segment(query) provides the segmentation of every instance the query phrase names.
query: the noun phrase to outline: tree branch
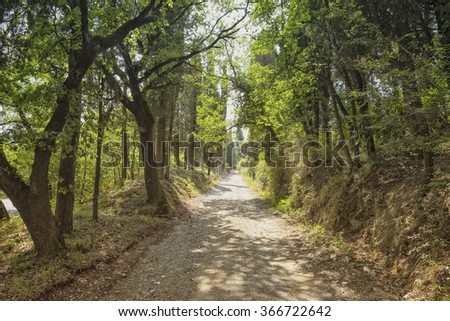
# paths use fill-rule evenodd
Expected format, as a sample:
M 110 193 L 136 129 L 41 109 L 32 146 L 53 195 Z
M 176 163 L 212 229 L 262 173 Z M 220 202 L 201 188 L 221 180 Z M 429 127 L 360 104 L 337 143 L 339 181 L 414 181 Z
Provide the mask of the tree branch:
M 87 0 L 80 0 L 81 21 L 81 25 L 82 43 L 83 47 L 88 45 L 89 37 L 89 18 L 88 5 Z
M 117 29 L 109 35 L 102 37 L 98 36 L 92 38 L 92 45 L 95 47 L 99 47 L 98 51 L 103 51 L 112 47 L 116 45 L 120 42 L 127 36 L 129 32 L 137 28 L 149 23 L 153 21 L 154 17 L 148 15 L 154 12 L 156 13 L 164 5 L 164 1 L 159 1 L 158 5 L 155 0 L 151 0 L 148 5 L 144 8 L 138 16 L 128 21 L 123 24 Z
M 29 189 L 28 185 L 27 185 L 19 175 L 14 167 L 10 164 L 5 155 L 3 149 L 3 142 L 0 137 L 0 189 L 4 191 L 10 198 L 15 195 L 19 195 Z
M 177 63 L 184 60 L 187 60 L 199 54 L 209 50 L 213 48 L 222 40 L 230 37 L 240 30 L 235 28 L 245 19 L 248 14 L 248 2 L 247 5 L 244 10 L 245 10 L 244 15 L 228 28 L 222 29 L 218 34 L 216 38 L 208 45 L 204 47 L 199 49 L 195 49 L 188 54 L 182 56 L 169 58 L 162 62 L 158 63 L 153 67 L 145 72 L 143 76 L 138 80 L 141 82 L 151 77 L 154 73 L 168 65 L 172 63 Z M 220 17 L 216 22 L 208 35 L 203 39 L 201 41 L 202 44 L 211 36 L 215 28 L 220 21 L 222 19 L 231 12 L 237 9 L 234 9 L 229 11 Z
M 133 112 L 135 109 L 133 102 L 128 98 L 126 94 L 122 89 L 120 85 L 113 75 L 107 69 L 100 61 L 97 61 L 96 64 L 98 69 L 102 70 L 105 75 L 107 84 L 113 91 L 120 100 L 123 105 L 128 109 Z

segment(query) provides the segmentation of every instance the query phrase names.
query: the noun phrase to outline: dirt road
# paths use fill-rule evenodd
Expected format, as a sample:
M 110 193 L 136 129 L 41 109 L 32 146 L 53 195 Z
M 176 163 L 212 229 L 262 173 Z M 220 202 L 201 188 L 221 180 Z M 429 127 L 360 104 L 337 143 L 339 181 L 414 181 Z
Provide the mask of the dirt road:
M 112 288 L 106 299 L 113 300 L 380 300 L 393 299 L 391 284 L 386 278 L 386 273 L 367 262 L 356 261 L 341 251 L 328 246 L 315 244 L 308 239 L 302 230 L 296 227 L 270 209 L 267 203 L 250 190 L 238 174 L 233 173 L 212 190 L 192 201 L 192 211 L 189 221 L 179 225 L 160 243 L 149 247 L 138 264 L 131 273 Z

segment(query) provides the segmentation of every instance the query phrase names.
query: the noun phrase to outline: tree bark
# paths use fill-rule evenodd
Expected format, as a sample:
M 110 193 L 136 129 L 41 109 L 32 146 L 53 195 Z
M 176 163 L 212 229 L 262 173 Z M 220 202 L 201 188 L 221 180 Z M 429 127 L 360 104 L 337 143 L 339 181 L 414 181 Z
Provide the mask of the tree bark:
M 127 172 L 129 165 L 129 152 L 128 143 L 127 122 L 127 111 L 125 106 L 123 106 L 123 113 L 122 134 L 122 173 L 121 171 L 122 184 L 124 184 L 127 178 Z
M 431 135 L 427 117 L 424 110 L 423 111 L 423 106 L 416 86 L 412 84 L 412 88 L 408 88 L 411 101 L 410 104 L 413 109 L 409 116 L 408 116 L 410 124 L 411 131 L 414 136 L 420 138 L 423 142 L 422 146 L 420 147 L 419 154 L 422 159 L 425 172 L 429 179 L 431 179 L 433 175 L 434 169 L 434 154 L 431 148 L 431 144 L 430 135 Z
M 151 123 L 147 128 L 147 130 L 142 130 L 140 133 L 140 139 L 142 147 L 142 152 L 144 156 L 144 175 L 147 198 L 147 200 L 149 203 L 157 205 L 161 210 L 165 209 L 167 205 L 167 201 L 165 196 L 160 182 L 159 173 L 155 160 L 155 156 L 154 141 L 152 133 L 152 127 L 155 125 Z
M 55 217 L 52 214 L 48 195 L 42 196 L 38 194 L 33 194 L 23 208 L 18 208 L 24 221 L 27 226 L 38 253 L 45 256 L 52 256 L 60 252 L 65 249 L 65 244 L 62 232 Z M 37 212 L 46 214 L 44 215 L 32 215 Z M 27 216 L 23 214 L 27 212 Z
M 194 133 L 190 133 L 188 139 L 188 144 L 187 159 L 188 167 L 190 170 L 194 170 L 196 166 L 197 168 L 198 166 L 198 162 L 196 161 L 195 154 L 195 137 Z
M 55 213 L 57 221 L 63 233 L 70 233 L 73 229 L 73 216 L 75 200 L 75 187 L 76 165 L 78 145 L 81 125 L 81 105 L 80 97 L 77 97 L 77 106 L 72 107 L 73 111 L 69 117 L 69 126 L 66 126 L 66 130 L 69 134 L 70 139 L 69 146 L 63 146 L 61 153 L 58 177 L 59 177 L 58 181 Z
M 185 149 L 183 158 L 184 160 L 184 168 L 185 170 L 189 169 L 188 162 L 188 151 L 186 150 Z M 201 162 L 202 166 L 202 170 L 203 168 L 203 162 Z
M 101 161 L 102 155 L 103 133 L 103 129 L 99 127 L 97 131 L 97 137 L 96 156 L 95 171 L 94 184 L 92 212 L 92 218 L 96 223 L 99 218 L 98 212 L 99 204 L 100 185 L 101 175 Z
M 358 113 L 357 104 L 354 97 L 350 97 L 351 113 L 350 118 L 351 116 L 350 124 L 351 136 L 350 134 L 351 140 L 351 144 L 354 157 L 355 166 L 360 168 L 360 145 L 358 117 Z M 352 81 L 348 72 L 344 68 L 343 72 L 346 85 L 349 95 L 350 95 L 354 88 Z
M 124 98 L 122 102 L 133 115 L 138 126 L 139 130 L 139 136 L 140 140 L 144 166 L 144 177 L 147 199 L 149 203 L 157 205 L 160 212 L 165 212 L 168 210 L 166 197 L 164 193 L 159 179 L 158 166 L 155 161 L 155 139 L 154 135 L 155 131 L 155 119 L 153 116 L 149 106 L 141 93 L 135 91 L 134 94 L 135 102 Z
M 178 95 L 178 88 L 174 87 L 173 87 L 171 91 L 170 103 L 169 114 L 168 138 L 172 143 L 173 140 L 173 133 L 175 117 L 176 106 Z M 170 144 L 167 148 L 165 155 L 167 166 L 165 173 L 165 178 L 167 181 L 170 177 L 171 163 L 171 151 Z M 179 152 L 178 150 L 178 155 L 177 166 L 179 166 Z
M 87 188 L 85 188 L 87 180 L 87 175 L 88 161 L 88 157 L 86 153 L 85 152 L 84 157 L 83 172 L 83 176 L 82 181 L 80 187 L 80 194 L 78 202 L 78 204 L 84 204 L 85 190 Z M 51 185 L 50 188 L 50 194 L 51 192 Z
M 92 212 L 92 218 L 96 223 L 99 218 L 98 212 L 99 208 L 100 185 L 101 179 L 101 168 L 102 152 L 102 148 L 104 136 L 105 127 L 108 120 L 112 111 L 112 106 L 108 108 L 106 112 L 103 109 L 103 105 L 104 104 L 100 103 L 98 113 L 97 139 L 96 148 L 96 154 L 95 171 L 94 184 Z
M 180 135 L 178 132 L 175 136 L 174 134 L 173 140 L 174 154 L 175 161 L 177 168 L 179 168 L 181 167 L 180 150 Z
M 135 168 L 138 176 L 140 176 L 139 175 L 140 154 L 138 148 L 136 148 L 138 138 L 137 137 L 136 126 L 133 126 L 133 142 L 131 145 L 132 149 L 132 153 L 130 166 L 130 170 L 131 180 L 135 180 Z
M 336 120 L 336 125 L 340 138 L 341 141 L 346 142 L 346 139 L 344 131 L 341 117 L 339 112 L 339 108 L 338 108 L 336 95 L 334 90 L 333 85 L 331 78 L 331 71 L 328 69 L 326 69 L 325 72 L 326 81 L 328 86 L 328 88 L 330 95 L 331 102 L 335 116 Z M 349 150 L 347 145 L 344 145 L 343 149 L 345 158 L 347 162 L 349 167 L 352 168 L 354 164 Z
M 376 150 L 373 131 L 372 128 L 372 123 L 369 116 L 369 104 L 366 92 L 367 92 L 367 86 L 366 81 L 363 75 L 358 71 L 354 70 L 352 73 L 352 77 L 357 89 L 360 92 L 361 96 L 355 99 L 358 106 L 359 104 L 359 109 L 361 116 L 361 120 L 360 122 L 361 126 L 361 130 L 364 137 L 366 148 L 366 152 L 370 160 L 376 156 Z
M 10 217 L 8 212 L 3 202 L 3 201 L 0 200 L 0 221 L 5 220 L 10 220 Z
M 165 154 L 166 152 L 165 143 L 166 123 L 166 119 L 165 115 L 162 115 L 157 118 L 156 134 L 155 145 L 156 158 L 154 162 L 159 163 L 158 168 L 158 174 L 160 179 L 164 179 L 165 175 L 166 165 L 167 167 Z
M 59 253 L 65 249 L 64 239 L 57 222 L 51 210 L 50 197 L 48 188 L 48 184 L 37 186 L 42 186 L 45 188 L 37 188 L 33 185 L 37 183 L 34 181 L 32 186 L 27 185 L 8 162 L 3 151 L 2 145 L 0 145 L 0 187 L 10 199 L 19 212 L 29 232 L 38 253 L 43 256 L 53 256 Z M 39 178 L 46 178 L 48 175 L 43 175 Z

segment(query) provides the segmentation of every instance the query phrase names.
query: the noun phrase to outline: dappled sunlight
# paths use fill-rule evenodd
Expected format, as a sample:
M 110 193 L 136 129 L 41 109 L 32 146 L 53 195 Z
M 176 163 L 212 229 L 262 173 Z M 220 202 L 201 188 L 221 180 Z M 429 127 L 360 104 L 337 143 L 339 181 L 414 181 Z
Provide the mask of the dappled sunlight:
M 302 299 L 306 300 L 333 299 L 333 294 L 323 294 L 324 281 L 315 278 L 314 273 L 300 272 L 303 264 L 302 260 L 296 260 L 295 248 L 285 240 L 289 233 L 281 230 L 278 222 L 279 218 L 271 216 L 267 211 L 267 204 L 259 199 L 255 198 L 229 201 L 221 199 L 221 195 L 212 190 L 202 205 L 199 215 L 200 225 L 205 227 L 209 234 L 206 241 L 202 242 L 199 248 L 192 249 L 192 253 L 207 252 L 213 258 L 198 270 L 198 275 L 195 279 L 196 291 L 193 295 L 193 299 L 215 299 L 240 300 L 244 299 L 265 300 L 295 300 Z M 248 190 L 245 185 L 229 184 L 233 186 L 240 186 Z M 213 214 L 210 209 L 218 209 Z M 227 186 L 227 182 L 223 182 L 222 186 Z
M 224 179 L 222 183 L 191 202 L 191 208 L 188 221 L 176 227 L 163 242 L 148 248 L 142 260 L 132 274 L 113 288 L 108 298 L 132 300 L 260 300 L 267 301 L 336 300 L 369 299 L 375 297 L 371 288 L 363 291 L 361 283 L 357 282 L 343 286 L 344 281 L 361 273 L 344 262 L 333 264 L 328 261 L 326 249 L 313 247 L 295 226 L 291 225 L 273 211 L 268 203 L 260 198 L 248 188 L 240 176 L 234 173 Z M 360 282 L 368 282 L 362 278 Z

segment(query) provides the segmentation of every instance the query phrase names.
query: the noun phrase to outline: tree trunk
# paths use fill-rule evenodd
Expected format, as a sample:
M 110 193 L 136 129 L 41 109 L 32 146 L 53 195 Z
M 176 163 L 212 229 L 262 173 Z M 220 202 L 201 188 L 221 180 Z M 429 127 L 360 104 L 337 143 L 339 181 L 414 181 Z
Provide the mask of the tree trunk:
M 137 146 L 138 142 L 138 138 L 137 133 L 136 126 L 133 126 L 133 133 L 132 154 L 130 171 L 131 179 L 134 180 L 136 176 L 139 176 L 140 172 L 140 161 L 141 157 L 140 154 L 140 150 Z M 136 169 L 136 173 L 135 175 L 135 171 Z
M 100 104 L 99 111 L 98 120 L 97 135 L 96 154 L 95 171 L 94 184 L 92 212 L 92 218 L 96 223 L 99 217 L 98 213 L 99 203 L 100 188 L 101 176 L 101 171 L 102 149 L 104 133 L 104 129 L 106 120 L 103 113 L 103 108 Z
M 48 197 L 43 197 L 40 195 L 34 195 L 30 199 L 31 201 L 25 209 L 19 210 L 25 223 L 27 226 L 36 248 L 39 253 L 45 256 L 52 256 L 56 253 L 58 253 L 65 249 L 65 244 L 62 232 L 55 217 L 52 214 L 50 203 L 47 201 Z M 36 212 L 45 213 L 38 218 L 35 214 Z M 23 215 L 24 213 L 28 213 L 28 215 Z
M 158 168 L 158 174 L 160 179 L 164 179 L 165 175 L 166 159 L 165 154 L 166 150 L 165 145 L 166 121 L 166 117 L 162 115 L 158 117 L 156 134 L 155 144 L 156 158 L 154 162 L 159 163 Z
M 367 96 L 367 84 L 365 79 L 361 72 L 354 70 L 352 73 L 356 88 L 360 92 L 360 96 L 354 101 L 359 105 L 359 109 L 361 116 L 361 129 L 365 142 L 366 148 L 366 152 L 370 160 L 376 156 L 376 150 L 373 131 L 372 128 L 372 123 L 369 116 L 369 104 Z
M 178 90 L 177 88 L 173 88 L 171 92 L 169 114 L 168 138 L 172 142 L 173 140 L 173 132 L 175 116 L 177 97 L 178 99 Z M 171 163 L 171 151 L 170 144 L 167 148 L 165 155 L 167 166 L 165 173 L 165 178 L 167 181 L 170 177 Z M 179 150 L 178 153 L 178 159 L 177 166 L 179 166 Z
M 173 141 L 174 155 L 175 161 L 177 168 L 179 168 L 181 167 L 180 150 L 180 136 L 178 132 L 175 136 L 174 134 Z
M 124 105 L 123 107 L 123 113 L 122 134 L 122 173 L 121 171 L 122 183 L 124 184 L 127 178 L 127 170 L 129 166 L 129 157 L 128 144 L 127 123 L 127 111 Z
M 414 136 L 421 138 L 423 140 L 423 144 L 420 148 L 419 153 L 423 161 L 423 164 L 426 175 L 430 178 L 432 178 L 434 170 L 434 154 L 431 148 L 430 131 L 427 118 L 425 113 L 422 107 L 422 103 L 420 97 L 416 97 L 414 103 L 414 110 L 409 116 L 409 120 L 411 124 L 411 130 Z
M 341 116 L 340 116 L 335 97 L 334 96 L 330 97 L 332 105 L 336 120 L 336 124 L 337 128 L 340 138 L 341 141 L 346 142 L 346 139 L 342 124 Z M 353 167 L 353 161 L 349 150 L 347 145 L 346 144 L 343 148 L 345 158 L 350 168 Z
M 335 92 L 331 78 L 331 73 L 329 69 L 328 68 L 325 72 L 326 81 L 327 83 L 330 95 L 331 102 L 335 116 L 336 120 L 336 124 L 337 128 L 340 138 L 341 141 L 346 142 L 346 139 L 344 131 L 341 117 L 339 111 Z M 354 164 L 349 150 L 347 145 L 344 145 L 343 149 L 345 158 L 347 162 L 349 167 L 352 168 Z
M 87 180 L 87 176 L 88 160 L 88 156 L 85 152 L 84 157 L 83 172 L 83 176 L 80 188 L 80 194 L 78 202 L 78 204 L 82 204 L 84 203 L 85 191 L 86 188 L 85 188 Z M 49 186 L 50 192 L 50 196 L 51 194 L 51 186 Z
M 0 221 L 5 220 L 10 220 L 10 217 L 8 212 L 3 202 L 0 199 Z
M 358 111 L 356 102 L 354 97 L 350 97 L 351 115 L 350 125 L 351 135 L 351 144 L 353 153 L 355 157 L 355 165 L 359 168 L 360 156 L 360 143 L 359 134 L 358 115 Z M 354 89 L 353 83 L 347 70 L 343 69 L 342 71 L 344 75 L 344 79 L 347 89 L 349 97 L 351 93 Z
M 54 256 L 65 250 L 65 246 L 64 239 L 57 222 L 51 211 L 50 196 L 48 188 L 48 170 L 40 173 L 42 175 L 33 174 L 31 182 L 33 184 L 28 185 L 21 179 L 7 160 L 0 143 L 0 187 L 10 199 L 19 212 L 29 232 L 35 246 L 36 251 L 41 255 L 46 256 Z M 37 145 L 37 161 L 45 164 L 46 158 L 40 152 L 39 145 Z M 37 166 L 35 158 L 34 166 Z
M 314 133 L 313 135 L 316 140 L 318 140 L 320 136 L 320 113 L 321 109 L 320 102 L 315 105 L 314 112 Z
M 73 217 L 75 198 L 75 187 L 76 165 L 78 145 L 81 125 L 81 106 L 74 106 L 75 111 L 70 114 L 68 124 L 66 128 L 70 135 L 69 150 L 65 150 L 66 146 L 63 146 L 61 153 L 59 168 L 55 215 L 62 232 L 69 233 L 73 231 Z
M 195 153 L 195 137 L 194 133 L 190 133 L 188 139 L 189 144 L 187 156 L 188 167 L 190 170 L 194 170 L 195 166 L 196 168 Z
M 29 232 L 35 246 L 36 251 L 43 256 L 55 256 L 64 251 L 65 247 L 64 239 L 55 216 L 52 213 L 50 202 L 49 179 L 48 175 L 49 171 L 50 159 L 52 155 L 51 147 L 55 145 L 56 141 L 56 135 L 47 136 L 43 136 L 39 139 L 35 147 L 34 158 L 30 178 L 30 184 L 26 185 L 7 161 L 2 149 L 0 147 L 0 188 L 5 192 L 19 212 Z M 77 81 L 69 77 L 65 83 L 65 92 L 57 99 L 57 106 L 54 114 L 46 127 L 46 132 L 58 133 L 61 132 L 65 124 L 65 119 L 69 112 L 71 96 L 70 90 L 76 89 Z
M 360 154 L 359 138 L 358 121 L 358 116 L 356 103 L 352 98 L 351 105 L 351 109 L 352 113 L 351 118 L 352 116 L 351 123 L 351 128 L 352 132 L 351 134 L 352 140 L 352 144 L 353 152 L 355 156 L 357 164 L 358 162 L 359 164 Z
M 10 199 L 20 214 L 29 232 L 35 246 L 36 251 L 43 256 L 53 256 L 65 250 L 65 244 L 62 232 L 55 217 L 52 213 L 48 188 L 44 188 L 36 193 L 31 192 L 26 186 L 19 194 L 11 195 Z
M 147 198 L 147 200 L 149 203 L 157 205 L 161 210 L 165 209 L 167 205 L 167 201 L 161 186 L 159 176 L 159 172 L 155 162 L 155 156 L 154 141 L 151 128 L 147 128 L 149 130 L 140 132 L 140 139 L 142 146 L 142 152 L 144 156 L 144 176 Z
M 155 136 L 155 120 L 151 112 L 149 107 L 142 96 L 136 93 L 135 97 L 137 101 L 133 102 L 128 102 L 126 106 L 133 114 L 139 129 L 139 136 L 143 158 L 144 174 L 144 179 L 147 197 L 147 201 L 158 206 L 159 212 L 164 213 L 168 211 L 167 200 L 162 188 L 159 178 L 158 169 L 158 165 L 155 161 Z
M 425 172 L 429 179 L 432 178 L 434 170 L 434 154 L 432 150 L 430 135 L 431 135 L 427 117 L 425 113 L 415 79 L 413 79 L 405 83 L 403 88 L 405 92 L 406 104 L 411 107 L 411 111 L 408 116 L 410 130 L 413 136 L 420 138 L 423 143 L 419 150 L 419 154 L 422 159 Z
M 212 167 L 211 163 L 211 159 L 213 155 L 213 153 L 208 153 L 207 171 L 207 175 L 210 176 L 211 172 L 211 167 Z

